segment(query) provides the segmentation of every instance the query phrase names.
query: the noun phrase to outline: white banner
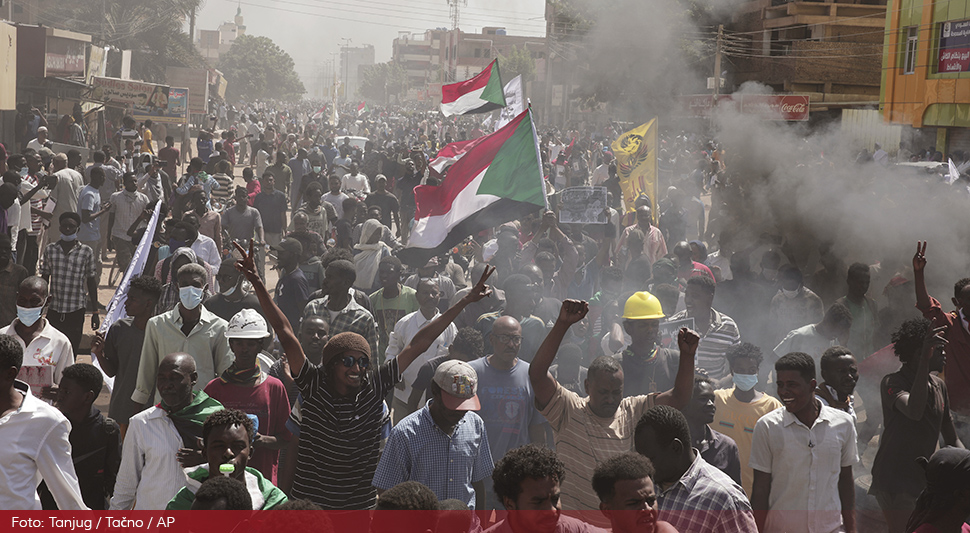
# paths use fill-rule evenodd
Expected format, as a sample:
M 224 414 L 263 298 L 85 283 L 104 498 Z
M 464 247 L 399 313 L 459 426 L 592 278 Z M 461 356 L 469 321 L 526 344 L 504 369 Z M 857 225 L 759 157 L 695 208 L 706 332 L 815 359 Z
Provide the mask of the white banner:
M 508 82 L 504 87 L 504 93 L 507 106 L 502 108 L 494 129 L 496 131 L 510 122 L 526 110 L 526 104 L 523 91 L 521 74 Z
M 114 295 L 108 305 L 105 316 L 99 329 L 99 333 L 106 334 L 111 325 L 118 320 L 126 317 L 125 304 L 131 279 L 136 271 L 141 273 L 145 266 L 159 219 L 161 202 L 159 200 L 155 206 L 153 215 L 134 253 L 131 261 Z M 100 366 L 97 357 L 92 357 L 92 364 L 102 372 L 104 380 L 109 390 L 113 389 L 114 378 L 108 377 Z

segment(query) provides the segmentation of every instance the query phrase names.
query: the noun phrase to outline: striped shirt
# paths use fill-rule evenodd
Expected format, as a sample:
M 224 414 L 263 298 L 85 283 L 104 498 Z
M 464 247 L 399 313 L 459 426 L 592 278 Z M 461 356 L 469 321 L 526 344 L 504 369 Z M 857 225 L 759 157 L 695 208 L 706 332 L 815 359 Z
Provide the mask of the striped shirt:
M 303 398 L 297 471 L 293 486 L 293 499 L 307 499 L 328 510 L 370 509 L 376 503 L 376 490 L 371 484 L 378 464 L 381 429 L 388 417 L 384 410 L 383 399 L 400 379 L 397 359 L 392 359 L 368 374 L 360 390 L 355 397 L 338 397 L 327 382 L 324 368 L 306 361 L 295 379 Z
M 493 465 L 484 421 L 475 412 L 466 412 L 450 435 L 444 433 L 433 420 L 430 411 L 430 401 L 423 408 L 407 416 L 393 429 L 385 447 L 373 481 L 375 487 L 386 490 L 402 482 L 411 480 L 420 482 L 431 489 L 439 500 L 458 499 L 474 510 L 476 493 L 472 485 L 491 476 Z
M 721 380 L 731 372 L 727 361 L 726 354 L 732 347 L 739 345 L 741 341 L 738 327 L 732 318 L 711 308 L 712 317 L 710 325 L 707 331 L 702 334 L 696 353 L 696 367 L 704 370 L 713 381 Z M 685 310 L 672 315 L 667 321 L 674 321 L 687 318 L 687 311 Z
M 554 432 L 556 450 L 566 469 L 566 475 L 562 487 L 562 506 L 564 510 L 594 510 L 599 508 L 600 500 L 592 489 L 591 482 L 595 466 L 613 456 L 632 451 L 635 426 L 642 415 L 655 404 L 656 394 L 623 398 L 613 418 L 603 418 L 594 414 L 588 406 L 588 398 L 582 398 L 557 383 L 557 389 L 548 404 L 540 412 L 548 421 Z

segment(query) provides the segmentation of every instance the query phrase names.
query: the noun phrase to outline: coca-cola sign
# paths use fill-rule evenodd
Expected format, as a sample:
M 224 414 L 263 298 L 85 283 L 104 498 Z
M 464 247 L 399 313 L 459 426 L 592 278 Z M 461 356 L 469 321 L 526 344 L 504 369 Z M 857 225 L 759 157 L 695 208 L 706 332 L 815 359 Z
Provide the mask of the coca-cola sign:
M 742 113 L 759 115 L 768 120 L 804 121 L 809 119 L 809 97 L 796 95 L 741 95 L 741 107 Z
M 804 95 L 726 95 L 717 97 L 716 104 L 714 95 L 689 95 L 680 97 L 682 107 L 686 115 L 697 118 L 708 118 L 714 108 L 723 111 L 732 111 L 747 114 L 757 115 L 766 120 L 807 121 L 809 117 L 810 103 L 809 97 Z

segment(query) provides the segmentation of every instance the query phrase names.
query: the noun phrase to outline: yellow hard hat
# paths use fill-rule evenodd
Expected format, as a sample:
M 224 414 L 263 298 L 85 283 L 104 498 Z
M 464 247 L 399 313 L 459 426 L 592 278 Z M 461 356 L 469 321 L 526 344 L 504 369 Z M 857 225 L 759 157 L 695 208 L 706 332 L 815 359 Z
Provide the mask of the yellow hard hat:
M 653 295 L 644 291 L 634 293 L 626 302 L 622 318 L 632 320 L 655 319 L 661 319 L 665 317 L 660 301 Z

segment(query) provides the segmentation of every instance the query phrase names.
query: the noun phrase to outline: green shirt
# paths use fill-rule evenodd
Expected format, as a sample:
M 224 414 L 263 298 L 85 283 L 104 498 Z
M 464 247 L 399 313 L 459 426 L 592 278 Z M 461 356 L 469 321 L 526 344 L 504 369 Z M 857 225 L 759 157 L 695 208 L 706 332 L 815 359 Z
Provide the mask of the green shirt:
M 247 466 L 244 477 L 246 486 L 253 503 L 253 510 L 270 510 L 288 501 L 283 492 L 262 476 L 258 470 Z M 187 483 L 166 506 L 166 510 L 190 510 L 195 497 L 196 492 L 204 481 L 209 478 L 208 465 L 200 465 L 187 471 Z

